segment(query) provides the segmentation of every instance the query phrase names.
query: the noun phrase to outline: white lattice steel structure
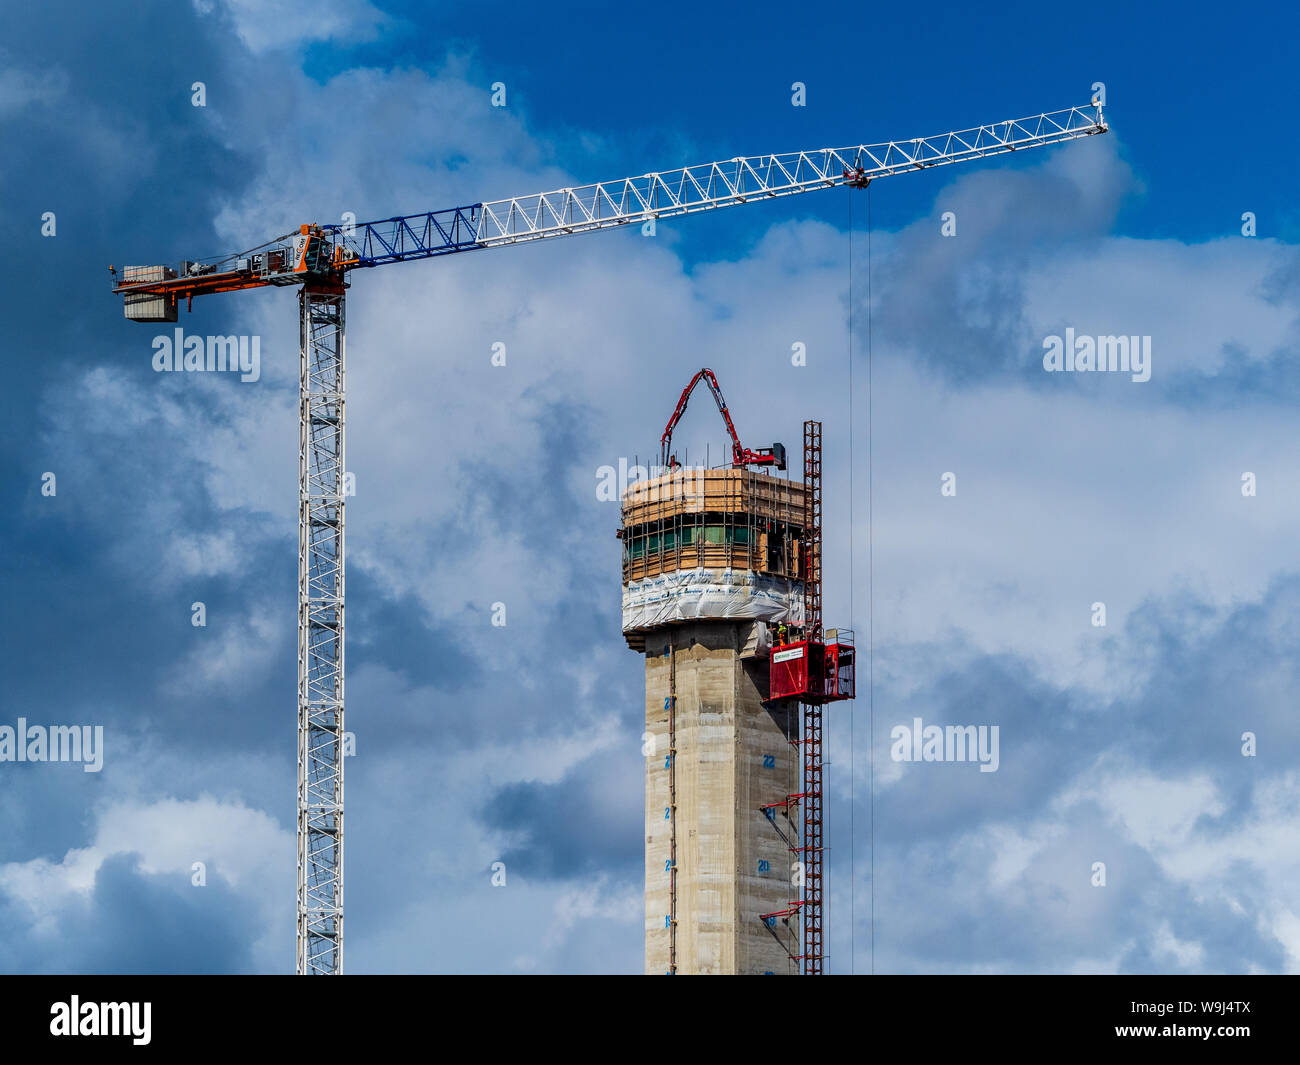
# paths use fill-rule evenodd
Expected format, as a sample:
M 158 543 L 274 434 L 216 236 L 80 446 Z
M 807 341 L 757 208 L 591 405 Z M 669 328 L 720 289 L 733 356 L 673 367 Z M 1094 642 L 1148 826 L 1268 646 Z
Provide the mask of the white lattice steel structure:
M 1049 145 L 1107 131 L 1101 108 L 1097 107 L 1068 109 L 914 140 L 737 158 L 540 194 L 482 203 L 474 242 L 483 248 L 674 216 L 847 184 L 860 187 L 880 177 L 989 157 L 1025 148 Z
M 343 784 L 344 728 L 345 298 L 342 289 L 322 291 L 305 285 L 300 292 L 300 497 L 298 703 L 298 891 L 297 973 L 342 973 L 343 917 Z

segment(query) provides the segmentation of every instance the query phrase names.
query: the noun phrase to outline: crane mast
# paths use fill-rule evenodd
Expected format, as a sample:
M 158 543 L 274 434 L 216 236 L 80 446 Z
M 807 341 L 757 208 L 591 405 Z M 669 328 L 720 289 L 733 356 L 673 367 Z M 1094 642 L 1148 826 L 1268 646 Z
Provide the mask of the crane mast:
M 149 323 L 176 321 L 181 301 L 189 307 L 196 296 L 264 287 L 298 286 L 300 319 L 300 473 L 298 651 L 298 830 L 297 973 L 340 974 L 343 963 L 344 557 L 345 295 L 351 271 L 393 263 L 579 234 L 834 187 L 864 188 L 877 179 L 1105 133 L 1108 128 L 1099 105 L 1064 110 L 912 140 L 734 158 L 595 184 L 349 225 L 301 224 L 297 233 L 277 237 L 247 252 L 169 265 L 110 267 L 128 319 Z M 740 446 L 713 374 L 708 382 L 731 433 L 735 463 L 778 464 L 771 448 L 752 452 Z M 817 789 L 820 795 L 820 727 L 815 742 L 806 740 L 806 752 L 815 752 Z M 820 923 L 813 944 L 804 947 L 821 971 Z M 817 891 L 820 896 L 820 842 L 817 838 Z M 682 396 L 674 423 L 684 407 L 694 381 Z M 663 441 L 666 454 L 672 422 Z
M 345 292 L 343 286 L 304 285 L 300 291 L 300 458 L 298 673 L 298 859 L 297 972 L 326 974 L 342 972 L 343 919 L 344 589 L 345 485 Z

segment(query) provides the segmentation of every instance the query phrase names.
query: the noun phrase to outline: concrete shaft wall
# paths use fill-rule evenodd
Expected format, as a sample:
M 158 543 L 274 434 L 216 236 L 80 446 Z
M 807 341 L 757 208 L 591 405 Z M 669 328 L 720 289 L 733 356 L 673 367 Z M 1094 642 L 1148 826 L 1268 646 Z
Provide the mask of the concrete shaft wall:
M 659 975 L 670 971 L 671 933 L 665 922 L 671 911 L 669 860 L 672 820 L 665 816 L 670 800 L 668 701 L 672 661 L 676 666 L 676 971 L 680 974 L 796 974 L 799 968 L 789 955 L 801 953 L 798 918 L 766 924 L 758 916 L 786 909 L 801 892 L 791 885 L 792 846 L 801 844 L 798 810 L 777 807 L 769 818 L 761 808 L 800 790 L 798 749 L 791 744 L 798 726 L 797 705 L 771 711 L 761 705 L 768 687 L 766 654 L 744 656 L 754 623 L 707 621 L 650 632 L 646 641 L 646 729 L 655 739 L 646 761 L 646 925 L 645 972 Z

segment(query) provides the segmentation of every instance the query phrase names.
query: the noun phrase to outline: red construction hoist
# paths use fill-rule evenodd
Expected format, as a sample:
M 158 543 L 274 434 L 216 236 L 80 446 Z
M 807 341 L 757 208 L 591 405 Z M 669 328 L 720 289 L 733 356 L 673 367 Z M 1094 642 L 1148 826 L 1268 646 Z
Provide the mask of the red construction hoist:
M 785 806 L 802 805 L 802 847 L 791 849 L 800 855 L 804 874 L 802 898 L 780 913 L 761 915 L 761 919 L 802 916 L 802 954 L 798 956 L 805 975 L 820 975 L 823 970 L 823 751 L 822 706 L 829 702 L 852 699 L 855 692 L 855 654 L 851 630 L 832 630 L 824 635 L 822 625 L 822 427 L 819 421 L 804 422 L 804 478 L 805 494 L 804 541 L 801 549 L 804 617 L 802 629 L 790 643 L 773 644 L 770 654 L 770 700 L 798 698 L 802 713 L 802 737 L 794 742 L 802 747 L 803 784 L 801 791 L 786 797 Z

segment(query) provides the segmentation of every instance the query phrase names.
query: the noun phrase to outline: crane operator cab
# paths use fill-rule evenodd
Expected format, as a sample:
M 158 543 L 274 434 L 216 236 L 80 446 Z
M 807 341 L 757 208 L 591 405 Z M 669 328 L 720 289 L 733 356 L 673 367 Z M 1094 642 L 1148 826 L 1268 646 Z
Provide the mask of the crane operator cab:
M 292 249 L 293 273 L 320 276 L 328 275 L 332 267 L 332 245 L 328 242 L 319 226 L 304 224 L 300 228 L 300 232 L 292 237 Z

